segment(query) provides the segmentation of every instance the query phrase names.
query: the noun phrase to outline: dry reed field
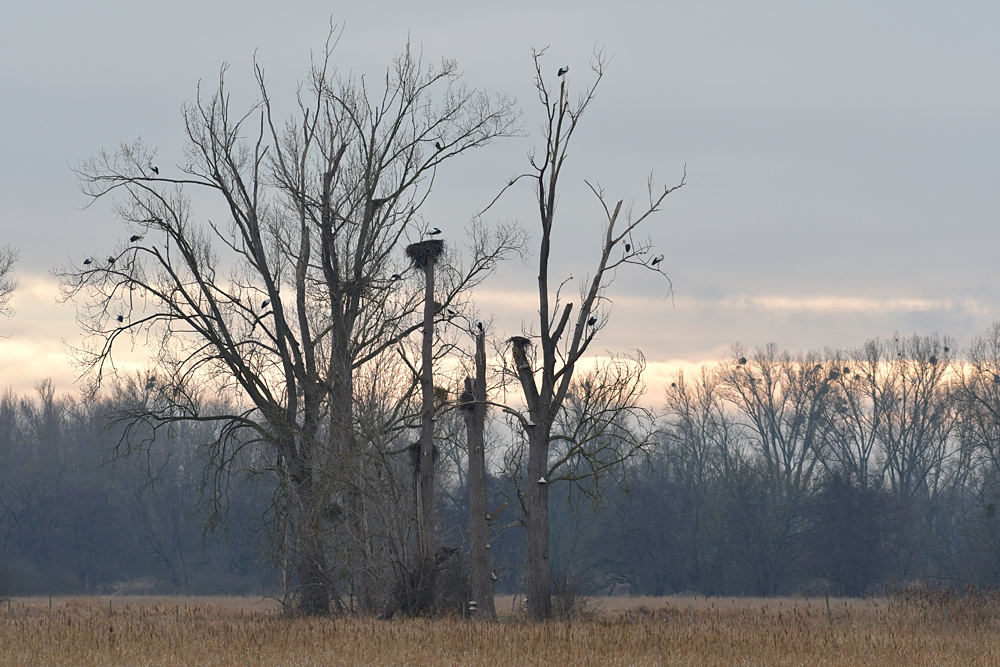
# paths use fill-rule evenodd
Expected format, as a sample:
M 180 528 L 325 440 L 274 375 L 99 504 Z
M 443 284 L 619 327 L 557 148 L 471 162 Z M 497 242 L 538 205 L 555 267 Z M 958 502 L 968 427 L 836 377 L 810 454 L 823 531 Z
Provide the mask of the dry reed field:
M 498 623 L 470 622 L 459 618 L 383 620 L 352 618 L 286 620 L 275 602 L 230 598 L 111 598 L 76 598 L 46 599 L 16 599 L 0 608 L 0 666 L 176 666 L 447 665 L 462 666 L 712 665 L 1000 665 L 999 596 L 994 593 L 961 596 L 912 591 L 866 600 L 830 600 L 829 612 L 824 599 L 610 598 L 589 601 L 591 612 L 585 619 L 534 624 L 519 617 L 511 597 L 498 599 L 498 609 L 508 612 Z

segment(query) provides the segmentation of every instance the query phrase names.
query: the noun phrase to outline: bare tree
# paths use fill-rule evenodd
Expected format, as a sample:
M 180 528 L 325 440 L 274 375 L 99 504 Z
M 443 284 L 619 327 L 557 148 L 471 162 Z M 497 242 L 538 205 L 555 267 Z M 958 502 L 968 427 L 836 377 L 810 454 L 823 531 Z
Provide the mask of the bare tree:
M 527 411 L 518 418 L 527 444 L 526 483 L 521 501 L 527 537 L 526 580 L 529 614 L 538 620 L 551 616 L 548 503 L 550 483 L 559 477 L 577 482 L 621 465 L 620 459 L 629 452 L 644 447 L 642 436 L 613 455 L 603 445 L 590 451 L 584 443 L 604 442 L 593 436 L 611 425 L 619 425 L 624 413 L 642 416 L 636 398 L 641 389 L 641 356 L 629 363 L 619 358 L 590 379 L 590 389 L 583 382 L 575 385 L 587 409 L 594 408 L 580 427 L 563 425 L 555 438 L 554 433 L 573 388 L 574 375 L 595 336 L 607 324 L 607 312 L 600 311 L 611 303 L 606 294 L 619 268 L 632 264 L 663 276 L 660 257 L 649 261 L 649 242 L 626 243 L 660 207 L 667 196 L 685 183 L 655 191 L 650 180 L 648 206 L 635 216 L 629 207 L 623 211 L 621 200 L 612 205 L 598 187 L 591 186 L 605 216 L 603 236 L 590 282 L 581 286 L 580 305 L 572 322 L 573 303 L 564 303 L 560 296 L 561 283 L 553 293 L 549 267 L 552 251 L 552 235 L 560 178 L 571 140 L 602 79 L 606 63 L 603 54 L 596 54 L 592 67 L 596 78 L 575 104 L 569 101 L 565 77 L 561 76 L 557 93 L 551 90 L 542 72 L 543 52 L 534 53 L 536 91 L 547 116 L 543 126 L 544 148 L 540 157 L 530 157 L 531 170 L 526 176 L 534 182 L 541 229 L 538 266 L 538 356 L 532 355 L 532 339 L 518 336 L 511 339 L 512 372 L 520 384 Z M 550 447 L 556 438 L 567 444 L 558 454 Z M 556 470 L 568 463 L 567 470 L 561 473 Z M 588 453 L 597 456 L 585 464 Z
M 748 422 L 748 442 L 755 455 L 754 465 L 744 470 L 743 480 L 733 497 L 735 514 L 741 518 L 737 528 L 744 532 L 745 556 L 760 592 L 770 594 L 778 591 L 787 570 L 802 554 L 804 510 L 831 430 L 829 408 L 832 384 L 841 372 L 823 363 L 819 354 L 811 353 L 794 357 L 772 344 L 749 353 L 741 345 L 734 345 L 732 357 L 724 362 L 719 371 L 727 397 Z
M 952 513 L 962 530 L 961 541 L 965 548 L 951 550 L 970 565 L 969 576 L 974 582 L 995 579 L 1000 561 L 1000 525 L 998 508 L 1000 499 L 1000 322 L 994 322 L 984 334 L 977 336 L 971 341 L 964 364 L 958 368 L 960 385 L 956 394 L 958 401 L 957 428 L 963 454 L 959 459 L 967 471 L 966 477 L 977 511 L 971 516 Z
M 680 371 L 666 391 L 662 437 L 664 445 L 659 457 L 671 478 L 682 491 L 675 504 L 683 520 L 674 535 L 683 547 L 683 560 L 680 568 L 694 586 L 699 587 L 704 583 L 712 515 L 720 504 L 718 479 L 727 489 L 741 467 L 742 459 L 741 437 L 745 429 L 736 420 L 723 399 L 723 388 L 717 370 L 703 367 L 693 381 L 688 381 Z
M 299 609 L 321 615 L 339 602 L 326 555 L 331 502 L 344 508 L 355 548 L 348 567 L 361 611 L 374 609 L 374 592 L 364 571 L 366 444 L 357 437 L 354 415 L 356 372 L 402 349 L 399 344 L 419 328 L 420 285 L 408 277 L 401 249 L 408 237 L 421 232 L 420 208 L 430 193 L 439 164 L 514 131 L 515 116 L 507 98 L 493 98 L 460 85 L 454 61 L 428 66 L 407 47 L 386 74 L 382 89 L 334 73 L 332 33 L 324 53 L 299 92 L 299 115 L 281 124 L 275 115 L 261 67 L 255 69 L 261 101 L 245 113 L 232 110 L 223 74 L 216 92 L 184 108 L 187 162 L 176 170 L 154 165 L 155 153 L 138 142 L 85 161 L 77 170 L 83 191 L 94 200 L 112 196 L 116 212 L 130 226 L 130 241 L 61 272 L 65 298 L 77 300 L 85 342 L 76 354 L 96 385 L 114 368 L 119 348 L 128 342 L 153 345 L 153 361 L 160 369 L 155 407 L 120 416 L 125 420 L 147 420 L 155 426 L 179 420 L 209 420 L 218 424 L 212 465 L 225 472 L 244 445 L 262 443 L 273 453 L 271 469 L 286 490 L 291 518 Z M 438 301 L 449 303 L 474 284 L 510 249 L 511 233 L 474 230 L 469 263 L 446 271 Z M 192 187 L 216 195 L 229 214 L 225 223 L 197 219 L 187 190 Z M 227 414 L 203 415 L 194 408 L 197 387 L 231 394 L 239 408 Z
M 841 374 L 835 369 L 825 367 L 818 354 L 812 353 L 794 358 L 772 344 L 749 353 L 740 345 L 734 345 L 733 354 L 720 369 L 727 396 L 746 417 L 752 429 L 752 441 L 769 473 L 792 491 L 797 492 L 805 489 L 811 481 L 830 427 L 827 410 L 832 382 Z
M 943 463 L 948 454 L 949 437 L 954 427 L 952 393 L 952 361 L 948 339 L 941 340 L 934 336 L 914 336 L 908 340 L 896 336 L 885 344 L 886 370 L 882 395 L 884 417 L 878 435 L 885 459 L 885 473 L 889 487 L 896 496 L 907 501 L 919 494 L 934 495 L 940 487 Z
M 863 488 L 873 485 L 881 485 L 884 460 L 879 460 L 879 437 L 887 406 L 883 395 L 886 385 L 882 378 L 888 367 L 884 356 L 883 347 L 876 341 L 868 341 L 863 347 L 848 354 L 832 354 L 830 375 L 833 394 L 830 399 L 830 408 L 833 412 L 831 424 L 832 431 L 828 439 L 829 445 L 821 454 L 824 465 L 828 471 Z
M 14 291 L 18 285 L 18 281 L 11 275 L 14 265 L 19 257 L 19 252 L 15 249 L 8 246 L 0 249 L 0 315 L 10 317 L 14 314 L 10 306 L 10 300 Z
M 953 372 L 950 341 L 933 336 L 916 336 L 902 338 L 897 335 L 882 343 L 885 369 L 880 379 L 883 420 L 878 433 L 880 453 L 884 460 L 883 479 L 893 499 L 893 554 L 897 574 L 908 579 L 924 567 L 943 517 L 938 517 L 938 508 L 953 483 L 952 435 L 955 431 L 955 376 Z
M 993 477 L 1000 479 L 1000 321 L 992 325 L 987 333 L 976 337 L 969 346 L 967 364 L 961 369 L 959 398 L 962 404 L 961 418 L 959 425 L 964 440 L 969 441 L 987 462 Z

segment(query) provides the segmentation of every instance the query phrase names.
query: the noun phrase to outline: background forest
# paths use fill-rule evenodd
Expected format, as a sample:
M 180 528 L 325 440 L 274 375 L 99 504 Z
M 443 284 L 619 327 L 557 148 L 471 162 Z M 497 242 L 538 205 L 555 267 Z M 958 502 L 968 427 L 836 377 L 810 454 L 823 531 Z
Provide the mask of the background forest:
M 679 376 L 665 391 L 657 418 L 656 444 L 647 457 L 632 457 L 624 480 L 554 489 L 551 502 L 551 561 L 555 592 L 580 593 L 759 595 L 836 592 L 855 596 L 884 583 L 917 581 L 992 584 L 1000 582 L 1000 519 L 997 515 L 1000 430 L 1000 327 L 999 323 L 959 354 L 947 338 L 920 336 L 871 340 L 859 349 L 792 355 L 773 346 L 751 350 L 734 345 L 732 356 L 692 377 Z M 144 382 L 119 382 L 100 398 L 74 400 L 41 381 L 34 396 L 17 396 L 8 391 L 0 400 L 0 586 L 6 594 L 148 592 L 282 594 L 281 527 L 272 498 L 279 486 L 273 472 L 253 460 L 263 451 L 247 445 L 220 489 L 205 443 L 215 440 L 212 423 L 176 423 L 149 436 L 154 445 L 118 458 L 115 449 L 128 441 L 111 416 L 144 397 Z M 491 507 L 510 500 L 491 537 L 497 593 L 522 591 L 523 545 L 514 486 L 504 465 L 508 444 L 495 428 L 487 430 Z M 436 425 L 436 441 L 441 449 L 437 499 L 438 542 L 468 556 L 466 459 L 456 411 Z M 460 590 L 467 565 L 455 566 L 452 585 Z M 409 471 L 399 466 L 396 487 L 405 489 Z M 402 501 L 385 494 L 386 516 Z

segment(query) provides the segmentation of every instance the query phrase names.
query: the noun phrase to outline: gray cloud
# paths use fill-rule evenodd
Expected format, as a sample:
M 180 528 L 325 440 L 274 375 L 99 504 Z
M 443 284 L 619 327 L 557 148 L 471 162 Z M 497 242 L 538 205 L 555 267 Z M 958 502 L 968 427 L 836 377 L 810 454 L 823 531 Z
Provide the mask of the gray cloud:
M 580 129 L 559 200 L 556 271 L 584 277 L 601 227 L 598 209 L 582 180 L 598 180 L 613 199 L 642 200 L 649 171 L 662 183 L 675 183 L 687 162 L 688 186 L 671 197 L 647 231 L 675 283 L 676 302 L 665 299 L 665 285 L 638 271 L 618 273 L 611 324 L 598 342 L 613 351 L 641 347 L 652 359 L 702 361 L 725 351 L 731 342 L 776 343 L 794 349 L 852 345 L 895 331 L 939 331 L 966 341 L 1000 314 L 1000 289 L 993 256 L 1000 239 L 999 163 L 1000 61 L 1000 7 L 992 3 L 660 3 L 509 3 L 503 7 L 436 2 L 350 5 L 332 18 L 347 23 L 336 57 L 343 72 L 379 74 L 408 38 L 430 58 L 457 57 L 469 84 L 515 95 L 521 101 L 527 138 L 509 140 L 443 171 L 425 214 L 457 243 L 462 225 L 491 198 L 510 175 L 524 169 L 540 119 L 534 111 L 529 48 L 549 45 L 552 65 L 572 63 L 571 86 L 587 82 L 587 61 L 596 44 L 615 56 L 599 96 Z M 68 258 L 112 246 L 124 232 L 103 205 L 84 210 L 69 165 L 139 135 L 157 147 L 166 167 L 182 161 L 180 105 L 194 97 L 199 79 L 209 84 L 228 61 L 235 99 L 253 103 L 251 62 L 255 48 L 277 98 L 289 105 L 313 51 L 321 48 L 331 8 L 324 3 L 183 2 L 148 5 L 105 0 L 77 6 L 63 3 L 8 3 L 0 9 L 0 146 L 1 240 L 22 249 L 21 275 L 42 275 Z M 58 339 L 75 337 L 71 310 L 40 301 L 8 323 L 0 350 L 32 349 L 0 360 L 4 383 L 29 384 L 54 368 L 11 360 L 57 358 L 65 352 Z M 506 266 L 477 300 L 513 332 L 531 315 L 531 263 Z M 506 196 L 489 215 L 534 225 L 530 187 Z

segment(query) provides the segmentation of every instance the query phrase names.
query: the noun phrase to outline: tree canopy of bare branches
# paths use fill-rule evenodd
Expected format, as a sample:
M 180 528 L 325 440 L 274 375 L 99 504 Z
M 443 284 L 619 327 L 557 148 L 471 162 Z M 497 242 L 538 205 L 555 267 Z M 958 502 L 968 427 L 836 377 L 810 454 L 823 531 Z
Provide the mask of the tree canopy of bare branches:
M 331 502 L 343 509 L 356 547 L 347 566 L 360 605 L 375 605 L 372 584 L 359 564 L 363 557 L 366 452 L 371 445 L 357 419 L 355 383 L 361 370 L 408 351 L 407 338 L 420 328 L 421 280 L 407 266 L 402 246 L 427 231 L 419 210 L 432 192 L 439 165 L 515 131 L 516 116 L 509 100 L 465 87 L 452 60 L 430 65 L 407 46 L 377 83 L 336 73 L 333 63 L 334 34 L 300 88 L 296 115 L 279 119 L 261 67 L 254 68 L 260 101 L 245 111 L 232 108 L 223 67 L 217 88 L 184 107 L 185 163 L 175 168 L 155 164 L 156 152 L 140 142 L 122 145 L 116 153 L 101 152 L 77 167 L 81 188 L 94 201 L 110 198 L 130 240 L 60 271 L 64 296 L 76 302 L 85 343 L 75 351 L 81 369 L 97 387 L 116 367 L 119 351 L 139 342 L 153 346 L 155 400 L 120 418 L 160 424 L 188 420 L 217 423 L 212 464 L 224 471 L 246 445 L 260 443 L 272 452 L 268 470 L 281 480 L 291 523 L 299 609 L 312 614 L 325 613 L 340 600 L 327 556 Z M 457 301 L 518 245 L 518 231 L 508 226 L 493 231 L 474 223 L 466 257 L 448 253 L 436 297 L 442 305 Z M 380 414 L 377 432 L 401 428 L 415 385 L 411 377 L 396 393 L 396 403 Z M 231 395 L 237 409 L 225 414 L 200 414 L 195 398 L 202 391 Z M 191 191 L 207 193 L 225 208 L 226 219 L 207 220 L 196 212 Z
M 534 184 L 539 220 L 537 355 L 532 337 L 511 337 L 511 374 L 520 385 L 526 410 L 520 421 L 527 450 L 521 499 L 527 542 L 525 573 L 529 613 L 536 619 L 548 618 L 552 610 L 549 553 L 549 491 L 552 481 L 567 480 L 578 484 L 623 470 L 622 461 L 651 444 L 642 426 L 647 416 L 638 406 L 643 358 L 617 358 L 588 378 L 576 379 L 577 368 L 597 334 L 608 321 L 609 289 L 618 268 L 630 265 L 652 271 L 665 279 L 660 258 L 652 258 L 649 242 L 633 242 L 625 245 L 661 207 L 666 197 L 684 184 L 655 190 L 650 180 L 648 205 L 636 214 L 620 200 L 613 204 L 599 187 L 588 183 L 603 216 L 603 232 L 597 259 L 588 281 L 581 285 L 578 308 L 561 298 L 562 283 L 554 284 L 550 271 L 553 226 L 562 170 L 567 159 L 569 146 L 604 74 L 606 62 L 603 54 L 596 54 L 592 64 L 594 80 L 573 103 L 564 76 L 559 76 L 558 90 L 552 88 L 543 72 L 544 52 L 534 53 L 536 91 L 545 114 L 542 151 L 529 157 L 530 171 L 524 176 Z
M 18 285 L 18 281 L 11 275 L 15 264 L 19 256 L 17 250 L 8 246 L 0 249 L 0 314 L 9 317 L 14 314 L 10 306 L 11 298 Z

